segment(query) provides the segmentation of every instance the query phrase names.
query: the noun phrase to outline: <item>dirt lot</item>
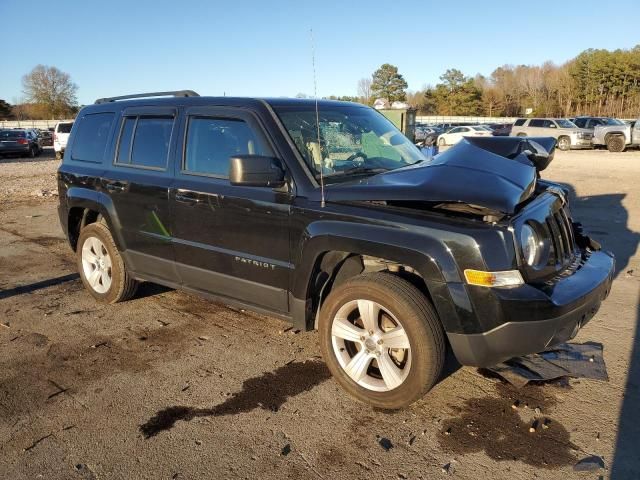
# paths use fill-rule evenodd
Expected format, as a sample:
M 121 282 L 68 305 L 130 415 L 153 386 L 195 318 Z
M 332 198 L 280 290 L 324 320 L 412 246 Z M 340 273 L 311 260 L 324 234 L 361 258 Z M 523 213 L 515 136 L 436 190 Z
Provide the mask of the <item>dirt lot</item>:
M 448 475 L 464 479 L 640 478 L 640 320 L 639 297 L 640 275 L 640 151 L 617 154 L 599 152 L 559 152 L 545 177 L 570 184 L 575 193 L 574 212 L 589 232 L 617 255 L 618 271 L 612 293 L 596 317 L 582 330 L 576 340 L 603 342 L 610 382 L 581 380 L 516 389 L 469 368 L 453 369 L 424 400 L 401 412 L 375 411 L 348 398 L 335 383 L 320 360 L 316 333 L 296 333 L 281 321 L 216 305 L 183 293 L 146 284 L 135 300 L 112 306 L 97 305 L 81 287 L 72 257 L 58 224 L 55 198 L 46 191 L 55 189 L 55 159 L 0 159 L 0 478 L 94 479 L 295 478 L 436 478 Z M 575 474 L 572 465 L 589 454 L 603 457 L 607 469 Z M 528 433 L 534 418 L 551 419 L 550 428 Z M 517 399 L 522 407 L 511 408 Z

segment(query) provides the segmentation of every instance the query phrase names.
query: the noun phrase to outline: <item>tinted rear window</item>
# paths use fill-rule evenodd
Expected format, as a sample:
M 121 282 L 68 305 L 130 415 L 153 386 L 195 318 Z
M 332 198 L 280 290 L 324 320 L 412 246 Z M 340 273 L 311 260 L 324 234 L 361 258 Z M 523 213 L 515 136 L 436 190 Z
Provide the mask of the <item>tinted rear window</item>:
M 525 123 L 526 119 L 522 118 L 515 120 L 514 126 L 521 126 Z
M 4 131 L 0 131 L 0 139 L 10 139 L 21 138 L 25 138 L 26 134 L 24 131 L 10 130 L 2 130 Z
M 103 158 L 109 135 L 114 118 L 114 113 L 106 112 L 108 113 L 87 114 L 81 119 L 75 136 L 71 158 L 74 160 L 94 162 L 101 162 Z
M 529 127 L 543 127 L 545 123 L 544 120 L 540 119 L 532 119 L 529 123 Z
M 57 130 L 58 133 L 70 133 L 73 125 L 72 121 L 71 123 L 62 123 L 58 125 Z

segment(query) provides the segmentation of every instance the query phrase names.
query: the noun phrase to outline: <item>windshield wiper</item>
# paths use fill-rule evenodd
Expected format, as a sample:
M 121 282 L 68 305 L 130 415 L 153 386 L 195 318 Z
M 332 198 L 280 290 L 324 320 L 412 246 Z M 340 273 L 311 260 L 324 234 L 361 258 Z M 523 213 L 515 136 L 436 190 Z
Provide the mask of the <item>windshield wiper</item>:
M 391 169 L 380 167 L 352 167 L 347 169 L 324 175 L 324 177 L 329 177 L 351 175 L 370 174 L 374 174 L 383 173 Z

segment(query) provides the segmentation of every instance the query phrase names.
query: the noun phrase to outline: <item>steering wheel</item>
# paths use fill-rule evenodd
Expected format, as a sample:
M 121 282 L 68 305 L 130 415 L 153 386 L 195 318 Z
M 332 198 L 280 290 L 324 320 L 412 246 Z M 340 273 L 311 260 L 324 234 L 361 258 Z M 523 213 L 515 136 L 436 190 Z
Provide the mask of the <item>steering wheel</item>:
M 361 165 L 368 159 L 367 155 L 363 152 L 356 152 L 348 157 L 345 161 L 346 162 L 353 162 Z M 362 160 L 356 162 L 355 159 L 357 158 L 361 158 Z

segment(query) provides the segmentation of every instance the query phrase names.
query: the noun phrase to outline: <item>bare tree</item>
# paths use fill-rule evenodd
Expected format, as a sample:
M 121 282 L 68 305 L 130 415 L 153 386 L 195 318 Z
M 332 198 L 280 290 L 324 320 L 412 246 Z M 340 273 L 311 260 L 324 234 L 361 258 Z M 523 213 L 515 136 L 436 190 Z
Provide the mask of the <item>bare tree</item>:
M 43 65 L 37 65 L 34 69 L 22 78 L 23 90 L 27 102 L 44 106 L 46 114 L 52 118 L 58 118 L 66 116 L 72 112 L 77 103 L 77 99 L 76 95 L 78 87 L 71 79 L 70 75 L 62 71 L 57 68 Z
M 362 100 L 364 104 L 369 104 L 371 99 L 371 86 L 372 82 L 371 78 L 363 78 L 358 81 L 358 95 Z

